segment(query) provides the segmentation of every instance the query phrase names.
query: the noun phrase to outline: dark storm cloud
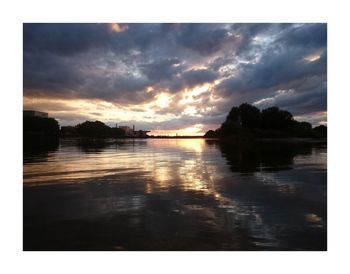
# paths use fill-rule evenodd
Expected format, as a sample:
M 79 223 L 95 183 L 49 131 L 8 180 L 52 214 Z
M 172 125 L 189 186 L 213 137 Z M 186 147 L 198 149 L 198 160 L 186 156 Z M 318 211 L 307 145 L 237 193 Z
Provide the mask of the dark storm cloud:
M 214 112 L 226 113 L 233 106 L 244 102 L 255 103 L 260 107 L 271 104 L 286 108 L 294 114 L 306 114 L 313 111 L 326 111 L 327 83 L 327 24 L 120 24 L 115 28 L 109 24 L 23 24 L 24 52 L 23 67 L 24 95 L 29 97 L 98 99 L 120 104 L 137 105 L 153 100 L 159 92 L 166 91 L 181 99 L 181 93 L 184 88 L 191 88 L 206 83 L 212 83 L 220 79 L 222 83 L 213 87 L 213 91 L 203 96 L 202 104 L 216 107 L 213 113 L 208 112 L 202 123 L 206 123 Z M 218 100 L 213 103 L 210 98 L 211 93 Z M 281 90 L 294 90 L 282 95 Z M 149 87 L 153 88 L 154 92 L 148 92 Z M 173 104 L 170 109 L 178 109 Z M 161 112 L 168 113 L 165 108 Z
M 86 79 L 85 86 L 81 87 L 78 93 L 79 97 L 95 99 L 103 99 L 103 100 L 126 104 L 131 103 L 136 104 L 144 102 L 154 97 L 155 95 L 144 92 L 144 90 L 149 83 L 147 79 L 143 78 L 134 77 L 133 75 L 129 75 L 100 75 L 95 77 L 91 79 Z
M 272 104 L 287 108 L 294 113 L 306 112 L 308 108 L 322 110 L 326 110 L 326 97 L 327 89 L 325 88 L 327 68 L 326 35 L 326 25 L 322 24 L 314 24 L 316 25 L 285 26 L 275 38 L 275 40 L 263 50 L 258 62 L 256 63 L 244 63 L 238 64 L 236 69 L 237 74 L 224 80 L 217 88 L 217 95 L 227 98 L 231 98 L 238 104 L 245 102 L 253 103 L 256 101 L 264 99 L 271 99 L 278 90 L 294 89 L 295 91 L 292 96 L 284 98 L 284 103 L 282 104 L 281 98 L 274 100 L 266 100 Z M 318 55 L 318 57 L 311 61 L 307 59 L 311 55 Z M 310 88 L 310 79 L 317 79 Z M 301 43 L 305 39 L 305 44 Z
M 76 62 L 78 59 L 60 58 L 54 55 L 48 53 L 43 55 L 30 56 L 31 60 L 26 62 L 26 57 L 24 57 L 24 94 L 32 96 L 60 98 L 84 98 L 99 99 L 116 102 L 116 101 L 126 103 L 130 102 L 135 103 L 146 101 L 155 96 L 142 91 L 149 85 L 149 81 L 144 77 L 137 77 L 129 73 L 117 74 L 119 73 L 96 73 L 87 65 L 80 65 L 85 61 Z
M 194 86 L 199 84 L 208 83 L 214 81 L 219 75 L 219 74 L 213 71 L 206 69 L 199 69 L 197 70 L 192 70 L 184 72 L 182 75 L 183 82 L 184 82 L 186 86 Z
M 287 100 L 275 100 L 275 104 L 279 105 L 282 108 L 291 111 L 295 115 L 301 115 L 306 114 L 312 112 L 325 111 L 327 108 L 327 89 L 326 85 L 322 86 L 318 87 L 313 90 L 309 90 L 303 93 L 301 92 L 297 93 L 293 96 Z
M 55 54 L 67 56 L 83 53 L 83 52 L 92 48 L 101 47 L 106 45 L 110 42 L 111 34 L 106 25 L 102 24 L 87 24 L 71 23 L 49 24 L 40 23 L 36 24 L 24 24 L 23 32 L 24 46 L 24 52 L 49 52 Z
M 144 51 L 162 35 L 162 26 L 155 24 L 130 24 L 121 32 L 114 32 L 109 24 L 24 24 L 24 95 L 53 97 L 94 98 L 106 100 L 116 100 L 124 102 L 137 103 L 150 98 L 144 90 L 148 84 L 154 84 L 165 77 L 165 63 L 160 63 L 156 66 L 143 67 L 137 63 L 139 59 L 143 62 L 153 60 L 153 56 L 145 57 Z M 121 70 L 119 65 L 127 66 L 126 70 Z M 169 71 L 168 76 L 173 72 Z
M 181 71 L 180 64 L 178 58 L 168 58 L 159 61 L 146 64 L 139 66 L 141 67 L 141 71 L 152 81 L 156 81 L 169 80 L 175 76 L 175 74 Z
M 115 32 L 109 24 L 68 23 L 50 24 L 41 23 L 35 24 L 24 24 L 23 32 L 24 44 L 24 50 L 32 52 L 50 52 L 58 55 L 67 56 L 71 56 L 77 54 L 81 54 L 91 49 L 110 49 L 118 53 L 124 53 L 131 49 L 146 49 L 156 39 L 162 35 L 162 28 L 157 24 L 128 24 L 126 31 Z M 120 24 L 122 27 L 127 25 Z
M 224 28 L 220 25 L 214 24 L 186 24 L 177 32 L 177 39 L 178 43 L 184 47 L 198 52 L 202 54 L 211 54 L 219 50 L 227 43 L 231 41 L 232 43 L 232 38 L 227 34 L 228 30 Z
M 277 42 L 285 46 L 294 47 L 310 48 L 314 49 L 326 47 L 327 43 L 327 24 L 304 24 L 299 26 L 288 25 L 288 27 L 279 38 Z
M 68 60 L 59 57 L 48 52 L 39 54 L 40 53 L 30 53 L 24 52 L 23 74 L 24 92 L 25 94 L 34 95 L 38 95 L 44 92 L 43 96 L 66 97 L 74 90 L 84 83 L 85 79 L 79 68 Z
M 264 24 L 265 23 L 259 24 L 245 24 L 239 23 L 241 24 L 233 24 L 231 28 L 232 34 L 236 37 L 235 54 L 240 55 L 250 50 L 253 39 L 256 35 L 265 33 L 266 32 L 274 26 L 276 27 L 278 25 Z
M 265 89 L 277 86 L 284 83 L 286 84 L 297 79 L 305 79 L 311 76 L 326 73 L 326 56 L 324 53 L 318 60 L 311 62 L 306 62 L 303 58 L 303 53 L 299 51 L 294 51 L 290 50 L 290 51 L 274 53 L 269 53 L 262 57 L 261 61 L 257 64 L 245 64 L 240 66 L 239 71 L 239 75 L 230 78 L 224 81 L 218 88 L 227 94 L 236 92 L 244 95 L 246 93 L 253 92 L 259 89 Z

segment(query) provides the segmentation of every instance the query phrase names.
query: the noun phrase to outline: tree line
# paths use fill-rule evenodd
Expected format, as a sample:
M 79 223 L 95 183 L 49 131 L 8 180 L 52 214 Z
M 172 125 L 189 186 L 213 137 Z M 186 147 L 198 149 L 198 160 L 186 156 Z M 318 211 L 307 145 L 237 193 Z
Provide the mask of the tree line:
M 60 136 L 71 136 L 94 137 L 124 137 L 125 133 L 122 129 L 118 128 L 114 128 L 110 127 L 102 122 L 98 121 L 86 121 L 75 126 L 66 126 L 61 128 L 57 120 L 53 118 L 33 117 L 23 116 L 23 132 L 25 136 Z
M 60 129 L 58 121 L 53 118 L 32 117 L 24 116 L 23 117 L 23 131 L 24 135 L 32 135 L 53 136 L 58 136 L 59 134 Z
M 123 137 L 125 136 L 125 132 L 121 129 L 116 127 L 114 128 L 110 127 L 102 122 L 100 121 L 86 121 L 75 126 L 73 126 L 61 127 L 61 135 L 66 136 L 74 136 L 95 137 Z
M 222 137 L 248 135 L 260 138 L 272 138 L 295 137 L 306 137 L 323 138 L 327 136 L 327 126 L 322 125 L 312 128 L 311 124 L 307 122 L 301 122 L 294 120 L 293 115 L 288 111 L 280 109 L 277 107 L 271 107 L 264 109 L 261 111 L 257 108 L 247 103 L 243 103 L 238 107 L 233 106 L 225 120 L 217 130 L 209 130 L 203 137 Z

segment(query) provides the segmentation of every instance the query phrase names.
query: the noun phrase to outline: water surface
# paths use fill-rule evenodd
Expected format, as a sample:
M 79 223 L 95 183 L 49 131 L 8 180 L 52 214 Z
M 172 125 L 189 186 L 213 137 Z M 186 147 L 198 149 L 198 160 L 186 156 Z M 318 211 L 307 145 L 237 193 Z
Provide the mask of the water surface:
M 35 147 L 24 145 L 24 250 L 327 250 L 327 150 L 325 144 L 305 142 L 261 142 L 246 144 L 225 143 L 215 140 L 193 139 L 154 139 L 93 140 L 62 139 L 58 142 L 41 142 Z

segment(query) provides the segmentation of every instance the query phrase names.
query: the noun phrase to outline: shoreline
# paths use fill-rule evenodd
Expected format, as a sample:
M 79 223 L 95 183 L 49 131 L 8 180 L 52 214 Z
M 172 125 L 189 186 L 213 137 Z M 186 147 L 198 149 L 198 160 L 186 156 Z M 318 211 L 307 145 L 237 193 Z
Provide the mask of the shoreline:
M 137 137 L 125 137 L 103 136 L 68 136 L 54 135 L 32 134 L 23 134 L 23 141 L 37 140 L 35 138 L 52 139 L 74 139 L 97 140 L 111 139 L 122 140 L 138 140 L 143 139 L 141 140 L 150 139 L 195 139 L 214 140 L 228 142 L 226 141 L 233 142 L 269 142 L 273 141 L 278 142 L 292 142 L 294 143 L 299 142 L 318 143 L 320 142 L 327 143 L 327 138 L 321 137 L 323 138 L 307 137 L 298 137 L 260 138 L 255 137 L 246 139 L 241 139 L 236 136 L 224 137 L 216 137 L 194 136 L 159 136 Z

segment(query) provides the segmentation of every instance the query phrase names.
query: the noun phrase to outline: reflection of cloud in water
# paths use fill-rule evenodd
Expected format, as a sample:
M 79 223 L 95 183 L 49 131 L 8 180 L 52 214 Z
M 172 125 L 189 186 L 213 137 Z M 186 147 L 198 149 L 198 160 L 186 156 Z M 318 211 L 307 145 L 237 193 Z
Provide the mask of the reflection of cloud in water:
M 306 213 L 305 218 L 308 222 L 317 223 L 322 221 L 322 218 L 316 215 L 317 214 L 309 213 L 311 214 L 307 214 Z
M 255 172 L 254 175 L 256 179 L 260 181 L 264 184 L 274 186 L 278 192 L 291 194 L 295 193 L 296 189 L 296 186 L 297 182 L 288 179 L 284 177 L 280 177 L 274 173 Z
M 310 169 L 327 170 L 327 149 L 325 145 L 323 145 L 312 149 L 311 153 L 305 156 L 306 155 L 298 155 L 294 157 L 295 168 Z
M 85 153 L 73 145 L 61 145 L 59 150 L 49 155 L 48 161 L 39 163 L 31 162 L 24 165 L 24 185 L 55 183 L 60 188 L 59 184 L 81 182 L 80 187 L 72 186 L 77 196 L 75 202 L 67 198 L 66 206 L 75 210 L 67 210 L 67 214 L 72 218 L 96 218 L 100 216 L 124 218 L 119 225 L 129 229 L 135 229 L 163 237 L 169 234 L 180 235 L 186 239 L 201 239 L 198 233 L 205 233 L 204 241 L 210 240 L 213 234 L 223 236 L 219 241 L 226 242 L 226 249 L 240 249 L 243 239 L 250 242 L 256 248 L 278 248 L 283 233 L 295 233 L 292 228 L 305 226 L 306 221 L 310 227 L 321 229 L 324 227 L 324 214 L 318 200 L 313 199 L 314 189 L 317 185 L 310 184 L 310 164 L 314 165 L 316 171 L 324 168 L 322 160 L 318 159 L 319 150 L 314 151 L 307 148 L 293 148 L 286 151 L 281 155 L 274 147 L 269 155 L 270 147 L 243 148 L 209 144 L 202 139 L 158 139 L 154 140 L 128 140 L 105 146 L 97 153 Z M 314 179 L 324 180 L 320 171 Z M 224 159 L 218 149 L 228 149 L 223 151 Z M 289 245 L 294 241 L 286 239 Z

